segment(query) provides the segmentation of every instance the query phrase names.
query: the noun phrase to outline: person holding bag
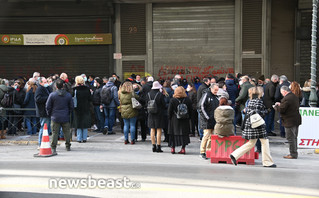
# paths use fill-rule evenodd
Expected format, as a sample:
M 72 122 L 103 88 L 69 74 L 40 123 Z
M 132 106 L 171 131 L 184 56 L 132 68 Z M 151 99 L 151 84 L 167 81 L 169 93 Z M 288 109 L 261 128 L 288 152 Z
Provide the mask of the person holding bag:
M 124 123 L 124 130 L 125 142 L 123 143 L 128 144 L 129 142 L 128 137 L 129 131 L 131 134 L 131 145 L 135 144 L 135 138 L 136 124 L 138 113 L 137 109 L 134 109 L 133 106 L 132 102 L 132 98 L 138 99 L 139 98 L 134 92 L 132 83 L 127 81 L 120 87 L 120 91 L 119 95 L 120 105 L 121 115 L 123 119 Z
M 266 107 L 265 107 L 261 98 L 263 94 L 263 87 L 253 87 L 248 90 L 250 100 L 247 107 L 244 110 L 247 119 L 245 119 L 244 128 L 242 135 L 243 138 L 249 140 L 249 141 L 231 153 L 230 157 L 233 164 L 237 166 L 237 160 L 246 153 L 250 151 L 256 144 L 257 140 L 260 139 L 262 146 L 262 162 L 264 167 L 269 167 L 274 168 L 276 167 L 270 154 L 269 145 L 269 139 L 267 138 L 267 134 L 264 122 L 260 120 L 259 117 L 264 116 L 267 112 Z M 256 121 L 253 119 L 255 117 L 259 119 Z M 252 122 L 254 126 L 252 126 Z

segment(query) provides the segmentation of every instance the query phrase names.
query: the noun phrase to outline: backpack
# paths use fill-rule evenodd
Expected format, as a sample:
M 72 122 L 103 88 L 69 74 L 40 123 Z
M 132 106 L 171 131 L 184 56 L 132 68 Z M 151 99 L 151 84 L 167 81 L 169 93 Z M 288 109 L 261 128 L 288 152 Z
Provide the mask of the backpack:
M 183 103 L 185 99 L 184 98 L 182 102 L 179 102 L 181 101 L 177 99 L 179 103 L 177 107 L 177 112 L 175 112 L 175 113 L 177 117 L 177 119 L 187 119 L 189 118 L 188 109 L 187 105 L 184 103 Z
M 155 100 L 159 92 L 154 96 L 156 97 L 152 100 L 149 93 L 148 94 L 150 100 L 148 102 L 147 107 L 148 113 L 155 114 L 159 111 L 158 110 L 157 105 Z
M 12 94 L 11 96 L 8 90 L 7 92 L 5 92 L 4 96 L 1 101 L 1 106 L 5 108 L 9 108 L 12 107 L 13 103 L 13 99 Z
M 103 87 L 101 91 L 101 101 L 104 105 L 108 105 L 112 102 L 113 98 L 112 90 L 113 86 L 111 87 Z

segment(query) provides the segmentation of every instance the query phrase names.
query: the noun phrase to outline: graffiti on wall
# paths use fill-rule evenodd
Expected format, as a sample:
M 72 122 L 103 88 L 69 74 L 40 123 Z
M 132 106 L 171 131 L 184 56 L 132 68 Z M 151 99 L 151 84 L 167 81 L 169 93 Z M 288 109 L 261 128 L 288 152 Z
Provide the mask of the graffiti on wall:
M 220 76 L 225 75 L 229 73 L 234 73 L 234 69 L 233 68 L 229 68 L 209 66 L 204 67 L 202 66 L 161 66 L 158 72 L 157 78 L 162 79 L 172 79 L 176 74 L 180 74 L 183 78 L 185 78 L 189 80 L 193 79 L 196 77 L 202 78 L 210 76 Z

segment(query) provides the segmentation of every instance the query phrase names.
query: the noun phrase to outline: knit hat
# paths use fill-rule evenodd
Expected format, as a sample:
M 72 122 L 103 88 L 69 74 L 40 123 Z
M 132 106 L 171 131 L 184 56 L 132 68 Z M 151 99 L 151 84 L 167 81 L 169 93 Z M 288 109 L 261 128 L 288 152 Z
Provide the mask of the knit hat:
M 162 86 L 158 81 L 154 81 L 153 84 L 152 89 L 161 89 L 162 87 Z

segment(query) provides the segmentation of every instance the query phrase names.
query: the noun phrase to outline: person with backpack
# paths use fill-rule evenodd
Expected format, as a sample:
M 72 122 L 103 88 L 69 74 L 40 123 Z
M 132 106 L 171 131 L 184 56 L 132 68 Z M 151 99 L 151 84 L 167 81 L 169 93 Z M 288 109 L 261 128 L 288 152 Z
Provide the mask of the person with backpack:
M 151 130 L 151 141 L 153 146 L 152 151 L 155 152 L 159 152 L 157 153 L 163 152 L 161 149 L 161 138 L 162 130 L 165 126 L 164 117 L 164 110 L 166 106 L 165 99 L 163 98 L 165 98 L 162 92 L 162 86 L 158 81 L 154 81 L 152 87 L 151 91 L 146 95 L 147 102 L 148 118 L 148 126 Z M 155 141 L 155 131 L 156 133 L 157 141 Z
M 11 99 L 9 93 L 8 88 L 5 84 L 5 80 L 3 79 L 2 79 L 0 81 L 0 98 L 1 104 L 0 102 L 0 107 L 7 108 L 8 108 L 8 105 L 12 104 L 12 96 L 11 94 Z M 1 139 L 6 139 L 6 135 L 5 137 L 6 132 L 5 128 L 7 127 L 1 128 L 4 126 L 3 122 L 5 122 L 4 116 L 5 118 L 5 112 L 2 112 L 0 118 L 0 131 Z
M 184 154 L 186 153 L 185 149 L 186 147 L 190 142 L 189 134 L 190 132 L 190 119 L 192 116 L 192 104 L 191 100 L 187 97 L 185 90 L 182 86 L 180 86 L 175 89 L 173 97 L 170 101 L 169 108 L 168 106 L 169 128 L 168 132 L 169 136 L 169 145 L 171 148 L 171 153 L 175 155 L 175 147 L 178 146 L 182 146 L 181 151 L 177 153 L 179 154 Z
M 115 85 L 114 83 L 115 81 L 113 77 L 110 77 L 108 82 L 103 87 L 101 91 L 101 104 L 102 102 L 101 108 L 103 108 L 105 117 L 104 128 L 103 133 L 104 135 L 109 134 L 115 134 L 113 131 L 113 127 L 115 123 L 116 114 L 116 110 L 117 108 L 120 104 L 118 96 L 118 89 Z

